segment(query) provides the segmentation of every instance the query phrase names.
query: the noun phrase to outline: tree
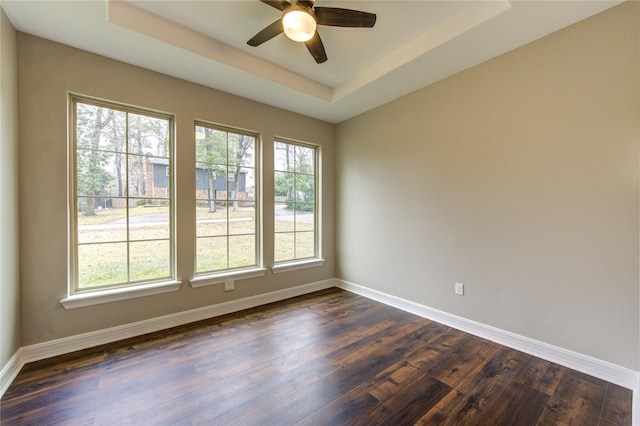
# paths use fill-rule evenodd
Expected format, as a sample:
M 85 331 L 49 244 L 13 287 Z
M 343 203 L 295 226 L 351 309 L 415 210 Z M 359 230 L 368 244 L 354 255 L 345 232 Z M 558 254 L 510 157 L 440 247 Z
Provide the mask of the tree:
M 114 110 L 78 103 L 76 110 L 77 121 L 76 126 L 77 148 L 77 190 L 79 195 L 85 195 L 86 204 L 84 214 L 86 216 L 95 216 L 95 197 L 103 191 L 113 177 L 106 169 L 109 157 L 107 153 L 100 149 L 101 140 L 105 130 L 114 119 Z
M 252 160 L 254 148 L 255 138 L 251 136 L 240 134 L 229 135 L 229 157 L 228 164 L 229 166 L 228 173 L 233 172 L 234 177 L 233 184 L 233 191 L 234 195 L 233 206 L 233 211 L 238 212 L 238 192 L 239 178 L 242 167 L 251 162 Z
M 169 158 L 169 124 L 167 120 L 78 102 L 76 108 L 77 168 L 77 178 L 78 196 L 84 196 L 86 203 L 84 214 L 88 216 L 95 215 L 95 197 L 99 195 L 136 196 L 147 196 L 145 167 L 149 156 Z M 128 192 L 125 182 L 129 183 Z M 107 187 L 114 188 L 108 191 Z
M 216 199 L 215 180 L 218 173 L 223 172 L 226 176 L 226 170 L 220 165 L 226 163 L 227 151 L 227 146 L 226 133 L 218 130 L 198 126 L 196 130 L 198 135 L 203 137 L 196 137 L 196 159 L 199 168 L 207 172 L 208 184 L 209 213 L 216 212 Z
M 235 198 L 232 203 L 234 213 L 238 210 L 237 192 L 241 174 L 243 167 L 252 165 L 255 143 L 255 137 L 247 135 L 234 133 L 202 126 L 197 126 L 196 131 L 196 159 L 198 168 L 207 172 L 208 178 L 208 198 L 210 202 L 209 212 L 216 212 L 216 195 L 215 182 L 218 175 L 225 176 L 227 193 L 233 192 Z M 233 180 L 228 179 L 233 175 Z
M 121 197 L 126 195 L 125 180 L 126 151 L 127 147 L 126 126 L 126 113 L 121 111 L 115 111 L 114 118 L 110 127 L 111 131 L 108 136 L 109 138 L 109 149 L 114 152 L 114 160 L 113 169 L 116 176 L 115 180 L 116 190 L 116 195 Z
M 148 192 L 146 174 L 146 167 L 148 164 L 147 157 L 168 157 L 169 142 L 168 127 L 168 123 L 166 119 L 161 119 L 139 114 L 128 113 L 128 138 L 129 168 L 129 196 L 137 196 L 142 197 L 147 196 Z
M 308 203 L 313 203 L 314 199 L 314 149 L 287 143 L 279 142 L 275 149 L 283 150 L 283 155 L 279 157 L 282 162 L 278 167 L 279 171 L 276 172 L 274 185 L 276 195 L 285 196 L 288 208 L 294 208 L 300 210 L 312 210 L 313 206 Z

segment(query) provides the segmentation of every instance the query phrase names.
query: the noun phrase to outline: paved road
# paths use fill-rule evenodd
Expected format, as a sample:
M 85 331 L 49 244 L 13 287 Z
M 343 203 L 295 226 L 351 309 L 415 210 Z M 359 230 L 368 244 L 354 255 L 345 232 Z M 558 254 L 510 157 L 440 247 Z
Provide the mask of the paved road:
M 142 226 L 152 224 L 161 225 L 165 225 L 169 223 L 169 213 L 159 213 L 129 217 L 130 226 Z M 280 208 L 276 212 L 276 216 L 278 220 L 293 221 L 295 219 L 300 222 L 312 223 L 314 219 L 313 213 L 307 212 L 296 212 L 295 217 L 292 209 Z M 87 225 L 80 225 L 79 229 L 87 230 L 94 229 L 109 229 L 120 228 L 126 226 L 126 218 L 122 218 L 105 224 Z M 220 219 L 210 219 L 200 220 L 199 223 L 213 223 L 226 221 L 228 219 L 222 218 Z M 251 221 L 252 217 L 244 218 L 231 218 L 228 220 L 232 222 L 245 221 Z

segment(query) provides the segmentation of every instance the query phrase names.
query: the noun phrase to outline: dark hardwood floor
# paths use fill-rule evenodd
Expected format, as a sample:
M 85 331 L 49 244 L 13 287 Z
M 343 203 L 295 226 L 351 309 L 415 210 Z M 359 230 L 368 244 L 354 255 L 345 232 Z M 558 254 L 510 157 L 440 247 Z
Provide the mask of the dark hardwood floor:
M 338 289 L 331 289 L 257 308 L 26 365 L 0 401 L 1 425 L 94 425 L 133 424 L 154 425 L 195 424 L 218 425 L 477 425 L 631 425 L 631 391 L 589 376 Z

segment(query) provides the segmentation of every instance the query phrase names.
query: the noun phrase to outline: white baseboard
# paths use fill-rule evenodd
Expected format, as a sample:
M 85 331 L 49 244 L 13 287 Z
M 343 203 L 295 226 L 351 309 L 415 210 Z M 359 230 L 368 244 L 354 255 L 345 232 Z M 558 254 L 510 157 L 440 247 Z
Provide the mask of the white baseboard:
M 60 355 L 153 332 L 247 309 L 328 288 L 336 286 L 336 281 L 332 279 L 316 282 L 236 300 L 147 320 L 59 339 L 42 343 L 26 346 L 21 349 L 23 364 Z
M 431 308 L 426 306 L 342 280 L 336 280 L 338 287 L 346 290 L 417 315 L 492 341 L 520 351 L 564 366 L 624 387 L 634 391 L 634 415 L 638 412 L 640 402 L 635 395 L 639 387 L 640 373 L 636 371 L 585 355 L 522 336 L 487 325 Z M 640 415 L 632 417 L 640 424 Z
M 632 424 L 636 426 L 640 425 L 640 379 L 633 391 L 632 410 Z
M 0 372 L 0 399 L 4 394 L 5 392 L 18 374 L 24 365 L 22 354 L 22 350 L 23 349 L 19 348 L 10 359 Z

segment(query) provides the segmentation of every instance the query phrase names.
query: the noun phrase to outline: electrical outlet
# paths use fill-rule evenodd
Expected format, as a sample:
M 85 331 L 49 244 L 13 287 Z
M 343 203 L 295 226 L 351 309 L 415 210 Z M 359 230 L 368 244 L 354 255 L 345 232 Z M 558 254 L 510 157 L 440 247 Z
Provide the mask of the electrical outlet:
M 462 283 L 455 283 L 455 294 L 460 296 L 464 295 L 464 284 Z
M 226 279 L 225 280 L 225 285 L 224 290 L 227 291 L 233 291 L 234 289 L 234 281 L 232 278 L 228 278 Z

